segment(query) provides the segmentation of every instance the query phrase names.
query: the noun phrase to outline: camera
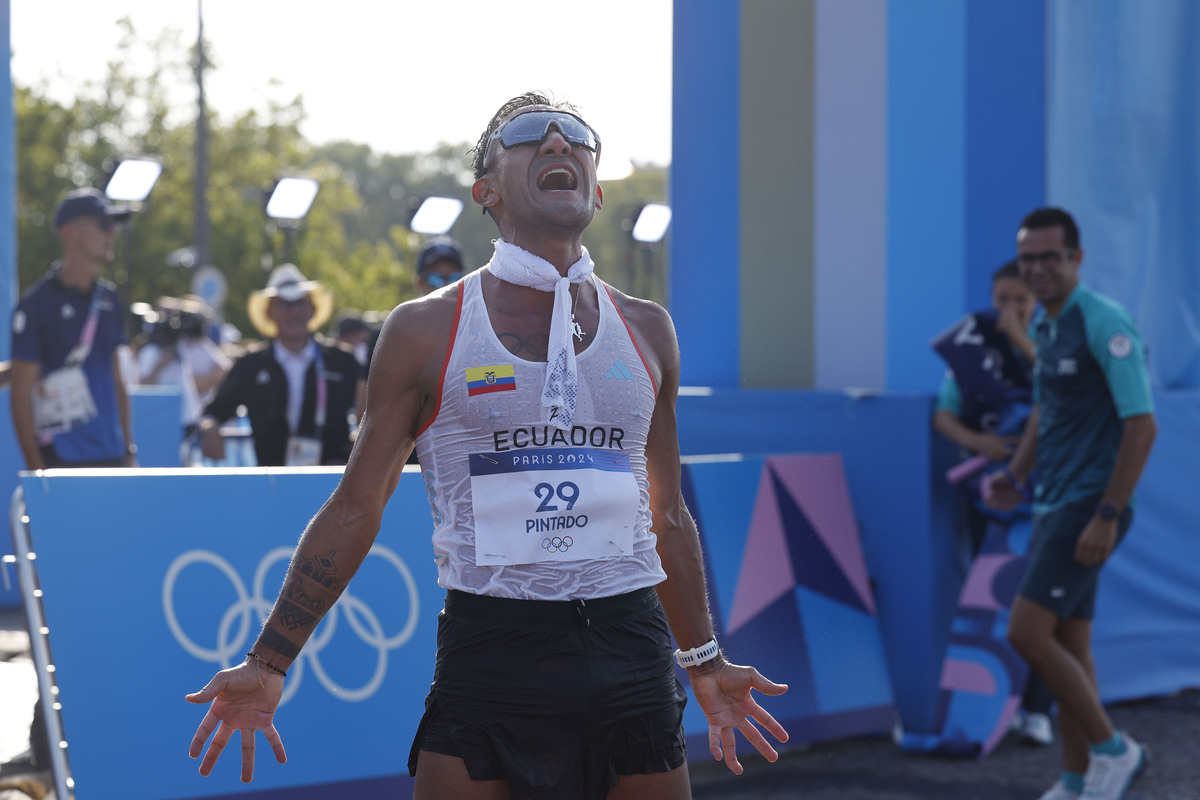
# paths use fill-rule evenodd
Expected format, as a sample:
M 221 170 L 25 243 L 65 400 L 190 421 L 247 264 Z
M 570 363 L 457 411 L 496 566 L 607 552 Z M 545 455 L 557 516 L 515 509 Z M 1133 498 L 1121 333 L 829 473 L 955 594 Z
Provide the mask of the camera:
M 131 310 L 142 319 L 147 343 L 162 346 L 174 346 L 182 339 L 199 339 L 205 335 L 205 329 L 211 317 L 211 313 L 205 304 L 188 298 L 161 297 L 153 308 L 145 303 L 135 303 Z
M 147 336 L 147 341 L 153 344 L 165 346 L 173 346 L 182 338 L 200 338 L 204 333 L 205 316 L 199 314 L 172 309 L 158 311 L 158 319 L 151 324 Z

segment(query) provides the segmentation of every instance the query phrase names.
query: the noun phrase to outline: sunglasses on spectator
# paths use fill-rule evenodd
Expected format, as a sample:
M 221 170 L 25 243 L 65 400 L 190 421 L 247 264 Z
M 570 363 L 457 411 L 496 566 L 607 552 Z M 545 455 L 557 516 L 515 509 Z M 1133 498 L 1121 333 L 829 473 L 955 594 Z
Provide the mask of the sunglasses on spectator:
M 428 285 L 435 289 L 441 288 L 462 278 L 464 274 L 460 271 L 448 273 L 431 273 L 422 278 Z
M 573 146 L 583 147 L 592 151 L 599 157 L 601 146 L 599 136 L 588 124 L 578 117 L 568 112 L 556 110 L 529 111 L 511 118 L 497 127 L 488 140 L 489 149 L 492 142 L 497 141 L 506 149 L 524 144 L 539 143 L 547 136 L 551 125 L 555 125 L 565 140 Z

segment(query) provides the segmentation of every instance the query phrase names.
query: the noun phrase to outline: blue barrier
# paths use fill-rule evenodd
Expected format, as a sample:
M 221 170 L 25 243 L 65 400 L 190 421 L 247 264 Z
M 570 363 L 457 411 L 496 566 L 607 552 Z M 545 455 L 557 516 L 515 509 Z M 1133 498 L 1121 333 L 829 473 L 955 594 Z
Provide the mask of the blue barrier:
M 171 467 L 179 465 L 182 432 L 180 422 L 182 400 L 178 388 L 156 387 L 134 387 L 130 394 L 135 441 L 139 443 L 139 463 L 145 467 Z M 6 388 L 0 390 L 0 497 L 11 497 L 18 484 L 18 472 L 25 469 L 25 463 L 15 436 L 11 422 L 10 390 Z M 4 564 L 0 569 L 0 608 L 14 609 L 21 607 L 21 599 L 13 572 Z M 0 551 L 11 552 L 6 547 L 0 546 Z
M 336 485 L 340 469 L 300 470 L 225 470 L 57 471 L 21 476 L 51 636 L 71 767 L 82 797 L 157 798 L 244 797 L 282 800 L 351 792 L 363 798 L 402 796 L 412 784 L 403 772 L 406 755 L 432 673 L 436 613 L 443 601 L 431 559 L 427 502 L 419 474 L 407 471 L 388 505 L 378 543 L 332 628 L 324 627 L 299 664 L 278 720 L 291 760 L 279 767 L 262 747 L 254 785 L 239 783 L 235 751 L 226 755 L 213 778 L 201 779 L 185 743 L 203 713 L 182 700 L 216 669 L 241 659 L 274 595 L 299 532 Z M 802 666 L 813 682 L 779 704 L 800 742 L 881 728 L 889 708 L 887 687 L 878 682 L 886 666 L 896 707 L 907 732 L 931 733 L 942 661 L 957 596 L 951 490 L 939 475 L 954 460 L 929 430 L 930 397 L 852 397 L 828 393 L 729 391 L 681 396 L 678 419 L 684 450 L 839 453 L 867 570 L 855 579 L 823 584 L 830 551 L 800 491 L 779 492 L 791 479 L 766 480 L 773 458 L 685 459 L 685 492 L 700 521 L 716 621 L 736 654 L 784 681 Z M 1133 530 L 1104 573 L 1096 632 L 1097 667 L 1106 700 L 1163 694 L 1200 683 L 1200 591 L 1190 573 L 1200 548 L 1193 536 L 1196 513 L 1179 487 L 1200 438 L 1200 392 L 1157 395 L 1162 436 L 1146 469 Z M 833 668 L 879 650 L 884 653 L 854 666 L 872 690 L 855 698 Z M 771 506 L 791 519 L 764 552 L 756 515 Z M 764 621 L 798 630 L 784 648 L 758 648 L 756 626 Z M 757 578 L 779 593 L 746 601 L 744 587 Z M 786 543 L 794 584 L 778 580 L 780 541 Z M 692 703 L 685 720 L 692 737 L 703 729 Z M 878 616 L 862 613 L 871 598 Z M 765 485 L 777 493 L 764 502 Z

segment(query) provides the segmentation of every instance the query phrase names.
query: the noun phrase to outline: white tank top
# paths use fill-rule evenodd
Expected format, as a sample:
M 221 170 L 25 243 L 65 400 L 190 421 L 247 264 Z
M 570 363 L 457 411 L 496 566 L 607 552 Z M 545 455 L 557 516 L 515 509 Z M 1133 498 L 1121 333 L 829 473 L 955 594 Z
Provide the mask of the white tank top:
M 607 597 L 654 585 L 665 579 L 651 528 L 645 447 L 656 394 L 649 371 L 604 283 L 595 279 L 601 312 L 595 339 L 578 356 L 579 390 L 573 427 L 567 432 L 554 427 L 540 401 L 547 363 L 520 360 L 503 346 L 493 329 L 484 301 L 479 269 L 461 283 L 454 335 L 443 371 L 437 410 L 417 434 L 416 446 L 434 522 L 433 547 L 441 586 L 478 594 L 521 599 L 562 600 Z

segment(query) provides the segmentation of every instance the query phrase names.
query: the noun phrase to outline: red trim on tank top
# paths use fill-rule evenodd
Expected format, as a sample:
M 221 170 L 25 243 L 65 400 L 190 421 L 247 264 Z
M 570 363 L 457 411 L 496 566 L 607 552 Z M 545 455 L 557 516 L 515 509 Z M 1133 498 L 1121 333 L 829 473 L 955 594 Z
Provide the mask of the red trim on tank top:
M 628 323 L 612 295 L 610 287 L 602 280 L 597 281 L 604 287 L 615 310 L 622 322 L 633 345 L 641 360 L 653 387 L 655 400 L 657 400 L 658 388 L 654 380 L 652 371 L 649 366 L 635 337 Z
M 434 413 L 416 432 L 414 439 L 424 433 L 436 420 L 441 408 L 446 375 L 456 339 L 464 300 L 466 282 L 464 281 L 458 286 L 456 310 L 454 316 L 452 333 L 448 343 L 438 383 L 437 400 Z

